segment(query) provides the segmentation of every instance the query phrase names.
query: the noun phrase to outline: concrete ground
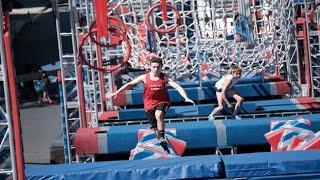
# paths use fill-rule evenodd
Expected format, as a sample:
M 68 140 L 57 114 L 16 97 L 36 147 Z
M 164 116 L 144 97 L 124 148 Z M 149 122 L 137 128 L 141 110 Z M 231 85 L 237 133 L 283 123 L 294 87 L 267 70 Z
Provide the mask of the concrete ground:
M 35 101 L 35 103 L 30 102 L 22 105 L 21 110 L 21 119 L 22 133 L 24 152 L 25 163 L 45 163 L 43 164 L 50 163 L 50 147 L 53 141 L 58 138 L 61 133 L 60 116 L 60 105 L 38 105 Z

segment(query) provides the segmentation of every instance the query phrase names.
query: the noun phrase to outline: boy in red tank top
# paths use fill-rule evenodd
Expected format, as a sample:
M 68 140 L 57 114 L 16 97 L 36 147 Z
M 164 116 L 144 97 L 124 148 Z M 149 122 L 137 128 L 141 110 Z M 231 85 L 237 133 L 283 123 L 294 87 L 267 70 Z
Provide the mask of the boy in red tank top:
M 108 95 L 108 98 L 116 97 L 121 91 L 127 90 L 135 86 L 139 83 L 144 83 L 144 94 L 143 99 L 144 105 L 144 109 L 147 115 L 147 117 L 151 125 L 151 129 L 155 130 L 157 134 L 160 144 L 168 153 L 170 153 L 166 143 L 164 133 L 165 125 L 164 116 L 166 112 L 170 105 L 170 101 L 167 89 L 167 84 L 171 85 L 172 87 L 176 89 L 179 93 L 185 100 L 185 102 L 194 103 L 191 99 L 189 99 L 186 93 L 182 87 L 170 78 L 165 76 L 161 71 L 162 67 L 162 60 L 154 56 L 150 61 L 150 72 L 142 75 L 138 77 L 130 82 L 124 85 L 116 91 Z

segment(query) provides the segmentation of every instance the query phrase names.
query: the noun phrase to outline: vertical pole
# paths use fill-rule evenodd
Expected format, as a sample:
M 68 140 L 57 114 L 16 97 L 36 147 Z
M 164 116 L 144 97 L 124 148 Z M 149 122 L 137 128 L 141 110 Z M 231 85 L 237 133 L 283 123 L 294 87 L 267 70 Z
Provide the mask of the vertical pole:
M 97 40 L 100 40 L 100 42 L 106 41 L 106 39 L 108 36 L 108 29 L 109 25 L 107 21 L 108 21 L 107 12 L 108 5 L 107 1 L 103 0 L 94 0 L 94 5 L 96 17 L 97 38 Z M 100 71 L 99 74 L 100 88 L 102 103 L 101 111 L 104 111 L 104 104 L 106 101 L 106 100 L 105 93 L 106 95 L 105 89 L 104 76 L 103 78 L 104 72 Z M 101 48 L 98 44 L 97 46 L 97 50 L 98 66 L 101 67 L 102 67 L 103 63 L 102 62 L 103 57 L 102 52 L 102 46 Z
M 308 29 L 309 31 L 308 24 L 309 18 L 308 14 L 307 3 L 305 2 L 304 6 L 305 20 L 303 24 L 303 29 L 304 37 L 303 42 L 304 40 L 305 59 L 305 65 L 306 63 L 305 69 L 306 73 L 305 76 L 308 88 L 308 96 L 311 97 L 313 93 L 312 92 L 311 76 L 312 76 L 310 69 L 311 70 L 310 58 L 309 51 L 309 44 Z
M 55 17 L 56 29 L 58 40 L 59 57 L 60 61 L 60 66 L 61 72 L 60 72 L 62 91 L 62 96 L 60 96 L 60 100 L 62 97 L 62 101 L 59 102 L 63 104 L 65 105 L 60 107 L 64 110 L 62 111 L 67 114 L 68 113 L 67 106 L 67 94 L 65 78 L 65 70 L 63 58 L 63 50 L 60 33 L 61 33 L 60 22 L 60 14 L 58 4 L 58 0 L 52 0 L 52 4 L 53 12 Z M 65 117 L 61 116 L 63 122 L 62 124 L 62 128 L 65 124 L 65 128 L 62 132 L 66 134 L 67 135 L 63 137 L 66 142 L 66 144 L 64 144 L 64 147 L 67 147 L 67 157 L 65 160 L 66 163 L 71 163 L 71 150 L 69 145 L 70 143 L 70 132 L 69 128 L 68 115 L 63 116 Z
M 77 59 L 77 64 L 76 66 L 77 70 L 76 74 L 77 72 L 78 89 L 79 92 L 78 96 L 80 103 L 80 110 L 81 124 L 83 128 L 86 128 L 87 126 L 86 112 L 85 107 L 85 103 L 84 86 L 83 82 L 84 82 L 83 78 L 82 63 L 79 62 L 79 59 Z
M 2 3 L 0 0 L 0 26 L 1 24 L 0 31 L 0 53 L 1 57 L 0 58 L 2 67 L 3 77 L 3 82 L 5 99 L 6 113 L 6 117 L 8 124 L 9 135 L 10 151 L 12 174 L 13 180 L 16 180 L 17 178 L 16 164 L 15 149 L 13 135 L 12 116 L 11 108 L 10 97 L 7 72 L 6 71 L 7 67 L 5 57 L 5 50 L 3 39 L 4 35 L 3 28 L 3 18 Z
M 68 144 L 68 140 L 67 125 L 65 120 L 66 116 L 64 100 L 64 96 L 62 82 L 62 78 L 61 71 L 58 71 L 57 73 L 58 85 L 59 89 L 60 107 L 60 115 L 62 131 L 63 136 L 64 152 L 64 161 L 65 163 L 69 163 L 71 160 L 68 155 L 69 155 Z
M 72 1 L 73 0 L 68 0 L 68 2 L 70 13 L 70 22 L 72 38 L 72 45 L 73 57 L 76 64 L 75 65 L 76 76 L 77 78 L 76 82 L 78 89 L 78 101 L 80 105 L 80 109 L 79 107 L 80 113 L 80 119 L 82 127 L 87 127 L 87 123 L 85 107 L 84 88 L 83 80 L 82 65 L 79 61 L 76 54 L 76 53 L 81 50 L 77 49 L 77 43 L 75 35 L 76 31 L 75 24 L 74 10 L 74 5 Z
M 9 22 L 10 24 L 9 17 L 9 13 L 5 12 L 3 17 L 4 17 L 5 28 L 4 35 L 4 42 L 6 58 L 7 68 L 7 72 L 10 92 L 12 93 L 10 94 L 11 100 L 11 109 L 12 113 L 14 142 L 15 147 L 16 159 L 16 164 L 17 176 L 19 180 L 25 178 L 24 171 L 24 163 L 22 145 L 21 129 L 20 120 L 19 103 L 17 97 L 18 91 L 17 93 L 16 81 L 16 77 L 13 63 L 13 59 L 11 49 L 10 33 Z
M 95 10 L 96 18 L 96 25 L 98 32 L 98 36 L 107 38 L 108 34 L 107 11 L 108 6 L 107 1 L 103 0 L 95 0 L 93 1 Z
M 310 97 L 314 97 L 313 83 L 312 78 L 313 80 L 312 67 L 310 51 L 310 38 L 309 33 L 310 30 L 309 25 L 310 19 L 310 15 L 308 15 L 308 11 L 307 2 L 305 2 L 305 15 L 306 19 L 305 32 L 305 36 L 304 40 L 305 44 L 305 49 L 306 55 L 305 53 L 306 67 L 306 75 L 308 87 L 308 96 Z M 316 7 L 317 6 L 313 7 L 316 8 Z

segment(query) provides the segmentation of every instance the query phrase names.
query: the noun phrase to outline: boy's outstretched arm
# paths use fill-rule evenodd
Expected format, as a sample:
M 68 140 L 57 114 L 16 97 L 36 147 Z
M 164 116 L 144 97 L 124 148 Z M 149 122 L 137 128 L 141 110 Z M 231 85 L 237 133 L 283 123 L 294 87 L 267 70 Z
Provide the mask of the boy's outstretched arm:
M 179 93 L 185 100 L 185 102 L 188 102 L 193 104 L 194 105 L 195 105 L 194 101 L 189 98 L 186 93 L 184 89 L 177 83 L 170 78 L 167 78 L 167 81 L 169 85 L 176 89 Z
M 145 76 L 146 75 L 142 75 L 133 80 L 125 84 L 116 91 L 107 95 L 107 98 L 110 99 L 114 97 L 115 99 L 117 95 L 121 92 L 125 90 L 131 89 L 132 88 L 138 84 L 138 83 L 143 82 L 144 82 Z

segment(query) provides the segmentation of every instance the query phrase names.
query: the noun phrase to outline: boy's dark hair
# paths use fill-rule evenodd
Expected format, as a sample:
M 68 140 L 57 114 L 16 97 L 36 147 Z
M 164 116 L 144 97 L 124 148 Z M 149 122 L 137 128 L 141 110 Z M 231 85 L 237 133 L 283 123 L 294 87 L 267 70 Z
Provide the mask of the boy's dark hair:
M 153 63 L 157 63 L 161 65 L 163 65 L 162 60 L 161 58 L 157 57 L 152 57 L 150 60 L 150 64 Z

